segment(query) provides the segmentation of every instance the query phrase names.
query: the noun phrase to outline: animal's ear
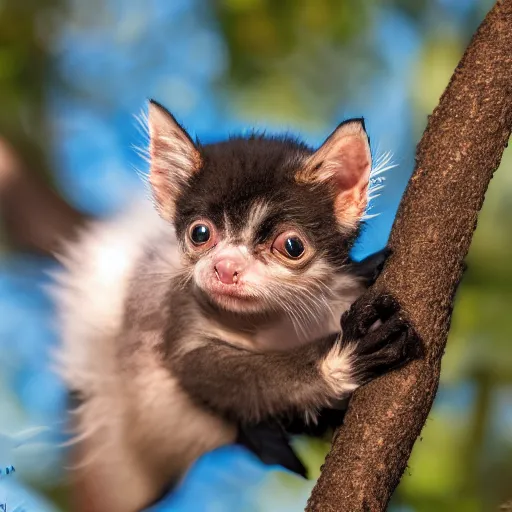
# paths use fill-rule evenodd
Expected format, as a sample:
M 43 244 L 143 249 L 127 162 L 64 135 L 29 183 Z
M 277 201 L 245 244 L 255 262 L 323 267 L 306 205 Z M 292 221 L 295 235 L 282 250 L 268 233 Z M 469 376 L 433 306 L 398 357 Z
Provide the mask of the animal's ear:
M 335 212 L 339 223 L 346 228 L 352 229 L 357 225 L 364 213 L 368 200 L 368 186 L 372 163 L 369 139 L 365 129 L 363 118 L 348 120 L 339 125 L 316 152 L 308 159 L 305 165 L 296 175 L 297 181 L 304 183 L 327 182 L 332 184 L 335 195 Z
M 188 181 L 201 166 L 201 159 L 199 151 L 188 134 L 165 108 L 153 100 L 150 100 L 148 114 L 148 123 L 150 139 L 150 175 L 149 179 L 154 197 L 161 216 L 168 220 L 173 220 L 176 201 L 180 192 Z

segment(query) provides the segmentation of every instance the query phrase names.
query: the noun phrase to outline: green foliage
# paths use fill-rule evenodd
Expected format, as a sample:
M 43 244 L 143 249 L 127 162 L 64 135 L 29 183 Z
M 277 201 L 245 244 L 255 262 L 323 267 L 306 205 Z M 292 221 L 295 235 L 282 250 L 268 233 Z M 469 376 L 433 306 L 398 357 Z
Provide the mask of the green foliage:
M 219 0 L 214 2 L 215 14 L 222 31 L 228 52 L 230 65 L 227 74 L 222 81 L 222 86 L 229 88 L 236 102 L 236 106 L 254 118 L 295 121 L 314 126 L 324 119 L 339 105 L 341 99 L 354 92 L 355 87 L 371 74 L 371 67 L 377 65 L 368 39 L 360 36 L 371 24 L 376 1 L 361 2 L 354 0 L 340 2 L 336 0 L 287 0 L 280 2 L 269 0 Z

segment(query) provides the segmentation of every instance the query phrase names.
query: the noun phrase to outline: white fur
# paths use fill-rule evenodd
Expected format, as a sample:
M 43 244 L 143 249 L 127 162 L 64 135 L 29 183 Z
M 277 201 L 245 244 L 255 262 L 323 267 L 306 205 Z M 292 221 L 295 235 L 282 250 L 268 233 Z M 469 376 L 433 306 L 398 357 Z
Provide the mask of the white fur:
M 82 233 L 79 241 L 68 246 L 60 259 L 66 268 L 54 276 L 58 285 L 53 290 L 57 300 L 59 323 L 62 340 L 58 358 L 64 376 L 69 384 L 91 387 L 99 386 L 112 375 L 114 357 L 112 344 L 105 343 L 105 339 L 115 336 L 120 329 L 129 280 L 136 263 L 144 251 L 147 241 L 160 233 L 172 235 L 171 227 L 160 219 L 149 202 L 138 199 L 134 207 L 110 220 L 94 223 Z M 178 254 L 175 248 L 176 259 Z
M 326 381 L 331 387 L 335 396 L 341 399 L 346 397 L 358 387 L 358 384 L 354 378 L 353 365 L 355 347 L 352 343 L 342 347 L 338 341 L 332 348 L 321 364 L 321 371 Z
M 248 218 L 247 222 L 242 232 L 241 236 L 242 240 L 246 245 L 250 245 L 257 229 L 265 218 L 268 212 L 269 208 L 268 204 L 263 201 L 256 201 L 251 207 Z
M 374 200 L 381 196 L 380 192 L 385 188 L 385 182 L 386 178 L 382 175 L 386 172 L 398 166 L 398 164 L 393 163 L 393 155 L 391 151 L 387 151 L 379 154 L 373 161 L 372 168 L 370 175 L 367 193 L 367 206 L 364 214 L 361 220 L 364 221 L 374 218 L 380 215 L 380 213 L 370 213 L 374 205 Z
M 134 207 L 111 220 L 95 223 L 83 232 L 78 242 L 70 245 L 61 260 L 66 268 L 56 276 L 57 284 L 53 290 L 57 302 L 61 339 L 61 345 L 56 355 L 57 368 L 70 389 L 81 391 L 88 400 L 74 413 L 77 452 L 73 465 L 79 478 L 87 482 L 88 489 L 99 494 L 101 503 L 112 512 L 135 512 L 155 498 L 162 487 L 182 473 L 194 459 L 206 451 L 234 440 L 235 432 L 231 425 L 197 408 L 183 392 L 167 369 L 163 368 L 153 348 L 161 339 L 161 332 L 144 333 L 141 345 L 128 361 L 120 364 L 118 337 L 121 331 L 129 284 L 139 259 L 154 240 L 168 240 L 151 271 L 163 278 L 153 279 L 152 293 L 163 300 L 169 276 L 180 270 L 179 253 L 173 229 L 156 214 L 149 200 L 137 200 Z M 115 493 L 107 491 L 110 486 L 123 490 Z

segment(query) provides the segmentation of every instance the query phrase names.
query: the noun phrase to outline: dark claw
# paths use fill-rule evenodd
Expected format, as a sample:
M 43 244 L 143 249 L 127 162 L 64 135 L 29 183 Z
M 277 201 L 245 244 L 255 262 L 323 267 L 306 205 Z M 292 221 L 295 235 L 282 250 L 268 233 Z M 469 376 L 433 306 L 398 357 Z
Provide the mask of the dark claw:
M 366 294 L 353 304 L 349 311 L 342 316 L 343 343 L 356 343 L 355 376 L 362 384 L 377 376 L 402 366 L 408 362 L 423 355 L 423 346 L 420 339 L 405 316 L 398 302 L 390 295 L 378 295 L 373 297 L 369 291 L 370 295 Z M 377 320 L 381 323 L 376 325 Z
M 372 326 L 379 320 L 384 323 L 401 309 L 398 303 L 391 295 L 378 295 L 377 297 L 368 299 L 367 293 L 353 304 L 349 310 L 342 315 L 341 325 L 344 336 L 349 340 L 355 341 L 366 335 Z

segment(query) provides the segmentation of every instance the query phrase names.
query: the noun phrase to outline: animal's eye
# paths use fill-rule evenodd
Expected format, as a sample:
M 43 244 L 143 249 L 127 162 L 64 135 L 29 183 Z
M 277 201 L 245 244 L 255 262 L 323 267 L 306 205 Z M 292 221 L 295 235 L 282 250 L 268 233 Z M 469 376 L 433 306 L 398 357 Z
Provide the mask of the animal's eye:
M 274 241 L 272 245 L 272 250 L 279 252 L 283 256 L 291 260 L 299 260 L 305 253 L 305 241 L 294 232 L 287 232 L 279 235 Z
M 203 224 L 197 224 L 192 228 L 190 236 L 193 243 L 197 245 L 201 245 L 209 241 L 211 236 L 210 229 L 207 225 Z
M 193 245 L 197 247 L 202 249 L 206 246 L 210 246 L 214 241 L 215 230 L 212 224 L 205 220 L 199 220 L 192 224 L 189 229 L 188 234 L 189 238 Z
M 286 252 L 289 257 L 296 259 L 300 258 L 304 252 L 304 246 L 300 238 L 296 237 L 290 237 L 286 239 L 284 246 Z

